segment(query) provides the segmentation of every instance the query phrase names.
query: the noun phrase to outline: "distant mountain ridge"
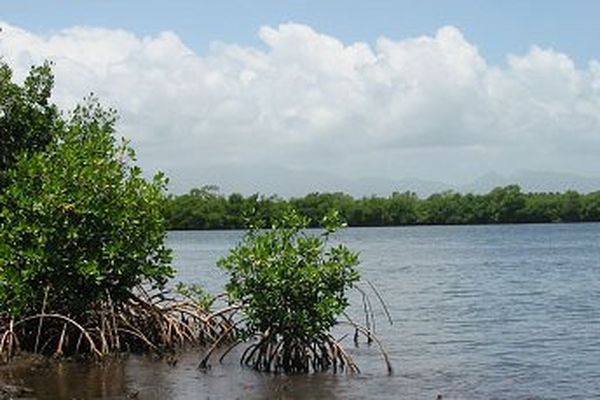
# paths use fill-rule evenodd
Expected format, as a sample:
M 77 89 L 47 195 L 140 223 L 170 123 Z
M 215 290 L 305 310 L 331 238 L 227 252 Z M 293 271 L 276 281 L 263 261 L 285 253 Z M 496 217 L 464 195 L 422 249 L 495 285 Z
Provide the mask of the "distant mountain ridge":
M 582 193 L 588 193 L 600 190 L 600 178 L 596 177 L 590 177 L 567 173 L 540 171 L 521 170 L 507 177 L 494 173 L 484 175 L 471 183 L 460 187 L 456 190 L 462 192 L 485 193 L 498 186 L 505 186 L 511 184 L 516 184 L 520 186 L 524 192 L 564 192 L 568 190 L 573 190 Z
M 256 193 L 269 195 L 273 194 L 288 198 L 302 196 L 314 192 L 342 192 L 358 197 L 374 195 L 387 196 L 395 192 L 413 191 L 420 197 L 426 197 L 432 194 L 450 190 L 462 193 L 486 193 L 496 187 L 516 184 L 520 186 L 524 192 L 563 192 L 571 189 L 584 194 L 600 190 L 600 177 L 591 177 L 568 173 L 541 171 L 521 170 L 507 176 L 494 172 L 487 173 L 465 184 L 454 185 L 437 181 L 414 178 L 403 178 L 395 179 L 379 176 L 371 176 L 355 178 L 347 178 L 323 171 L 299 170 L 288 169 L 277 166 L 254 166 L 250 167 L 222 166 L 208 171 L 204 171 L 196 176 L 193 182 L 179 182 L 171 188 L 174 193 L 184 193 L 195 187 L 210 184 L 217 184 L 223 193 L 239 192 L 246 195 Z M 180 175 L 194 176 L 194 174 L 185 173 Z

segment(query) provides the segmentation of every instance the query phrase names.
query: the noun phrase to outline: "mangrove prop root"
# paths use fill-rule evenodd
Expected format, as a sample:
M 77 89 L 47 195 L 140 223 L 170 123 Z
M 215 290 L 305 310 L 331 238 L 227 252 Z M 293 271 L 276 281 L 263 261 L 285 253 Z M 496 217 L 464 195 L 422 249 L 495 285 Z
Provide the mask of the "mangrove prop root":
M 353 326 L 357 333 L 359 332 L 366 336 L 367 338 L 375 341 L 379 348 L 385 364 L 389 375 L 393 375 L 393 368 L 388 354 L 380 340 L 368 330 L 349 319 L 348 321 L 340 321 L 337 323 Z
M 367 283 L 375 294 L 379 302 L 383 309 L 388 321 L 390 325 L 393 325 L 393 320 L 386 302 L 383 299 L 379 291 L 371 281 L 367 280 L 366 281 Z
M 43 322 L 43 318 L 40 318 L 39 321 L 36 339 L 34 350 L 34 353 L 37 353 L 39 348 L 40 339 L 42 331 Z M 49 290 L 49 287 L 46 287 L 44 291 L 44 298 L 41 311 L 41 314 L 44 314 L 46 310 L 46 307 Z
M 248 346 L 241 355 L 240 363 L 259 371 L 281 373 L 305 373 L 320 372 L 332 369 L 335 372 L 360 373 L 359 369 L 350 356 L 332 335 L 320 335 L 314 338 L 294 338 L 286 340 L 267 331 L 257 336 L 256 341 Z
M 52 307 L 44 301 L 41 313 L 33 315 L 27 315 L 15 321 L 6 314 L 0 314 L 0 362 L 8 362 L 18 350 L 56 356 L 83 356 L 102 357 L 112 353 L 127 351 L 143 352 L 147 351 L 160 353 L 169 352 L 186 345 L 224 345 L 235 341 L 236 331 L 232 316 L 238 308 L 230 307 L 212 313 L 201 305 L 190 301 L 164 300 L 166 296 L 153 297 L 141 289 L 139 295 L 132 295 L 126 303 L 116 304 L 107 296 L 108 300 L 78 317 L 53 312 Z
M 208 369 L 208 362 L 211 356 L 216 349 L 225 341 L 230 340 L 233 334 L 233 330 L 237 327 L 236 326 L 244 322 L 244 319 L 237 322 L 232 324 L 231 324 L 229 328 L 224 331 L 214 342 L 205 355 L 202 359 L 199 365 L 199 368 L 204 369 Z M 227 349 L 226 354 L 234 347 L 236 343 L 239 343 L 239 339 L 234 342 L 234 345 Z

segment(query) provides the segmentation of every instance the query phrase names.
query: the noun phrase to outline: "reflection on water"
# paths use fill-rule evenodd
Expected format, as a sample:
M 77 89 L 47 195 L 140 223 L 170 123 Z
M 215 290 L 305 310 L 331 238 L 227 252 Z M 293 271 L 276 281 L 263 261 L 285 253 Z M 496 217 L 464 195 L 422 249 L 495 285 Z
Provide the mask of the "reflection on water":
M 307 376 L 281 376 L 256 373 L 240 366 L 234 353 L 205 373 L 196 369 L 202 352 L 188 351 L 181 355 L 176 366 L 144 357 L 133 356 L 103 364 L 45 364 L 21 366 L 0 370 L 3 380 L 35 388 L 35 397 L 43 399 L 106 398 L 170 399 L 227 398 L 253 399 L 274 398 L 289 399 L 312 398 L 395 398 L 434 399 L 441 393 L 444 399 L 535 398 L 588 399 L 600 396 L 600 224 L 544 225 L 348 229 L 339 236 L 340 240 L 361 252 L 363 275 L 377 286 L 389 306 L 395 325 L 386 325 L 383 312 L 379 310 L 378 334 L 392 357 L 396 373 L 388 377 L 377 350 L 364 346 L 351 350 L 363 372 L 358 376 L 323 374 Z M 173 232 L 168 241 L 174 249 L 180 280 L 202 283 L 215 292 L 221 290 L 226 276 L 213 265 L 240 237 L 240 232 Z M 356 310 L 362 307 L 357 296 L 352 300 Z
M 118 360 L 108 360 L 102 363 L 85 363 L 65 362 L 61 363 L 49 360 L 40 360 L 28 359 L 26 360 L 17 360 L 13 366 L 0 368 L 0 380 L 15 385 L 24 386 L 34 390 L 33 398 L 46 399 L 100 398 L 117 398 L 127 393 L 126 384 L 126 364 Z
M 178 363 L 174 366 L 147 356 L 133 356 L 93 363 L 60 362 L 50 361 L 23 361 L 14 366 L 0 370 L 0 378 L 3 382 L 33 388 L 35 399 L 77 399 L 81 398 L 124 399 L 169 399 L 226 398 L 249 399 L 279 398 L 283 399 L 320 398 L 351 397 L 351 392 L 345 391 L 342 385 L 349 380 L 357 381 L 368 379 L 363 376 L 356 376 L 325 374 L 317 374 L 309 376 L 294 375 L 290 376 L 258 373 L 241 367 L 236 361 L 236 354 L 223 364 L 215 363 L 211 369 L 203 372 L 197 368 L 200 354 L 194 350 L 178 355 Z

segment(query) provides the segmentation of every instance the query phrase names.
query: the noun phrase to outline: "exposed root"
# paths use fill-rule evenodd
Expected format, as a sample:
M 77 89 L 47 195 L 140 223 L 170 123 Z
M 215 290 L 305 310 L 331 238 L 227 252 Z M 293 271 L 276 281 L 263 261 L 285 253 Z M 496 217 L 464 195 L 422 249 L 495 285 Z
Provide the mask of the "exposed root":
M 2 338 L 0 342 L 0 360 L 4 363 L 9 361 L 12 357 L 15 352 L 19 347 L 19 343 L 17 338 L 14 332 L 14 321 L 11 319 L 9 323 L 8 329 L 6 329 L 2 335 Z
M 257 341 L 246 348 L 241 357 L 240 362 L 259 371 L 281 373 L 308 373 L 325 371 L 359 373 L 359 369 L 351 357 L 334 337 L 328 334 L 322 335 L 312 338 L 294 338 L 290 340 L 266 332 L 257 338 Z
M 60 314 L 39 314 L 24 318 L 20 320 L 14 324 L 14 328 L 15 328 L 21 325 L 24 325 L 28 322 L 33 320 L 52 319 L 57 319 L 65 321 L 73 326 L 84 335 L 88 342 L 90 347 L 90 352 L 95 354 L 101 357 L 102 354 L 98 349 L 93 340 L 92 337 L 88 331 L 75 321 L 68 317 L 64 316 Z M 37 336 L 36 341 L 37 343 Z
M 314 373 L 328 371 L 335 372 L 360 373 L 360 369 L 349 354 L 340 343 L 348 334 L 343 335 L 341 339 L 334 338 L 330 333 L 326 332 L 309 337 L 297 336 L 291 331 L 289 335 L 272 333 L 268 328 L 265 332 L 253 334 L 249 336 L 243 335 L 234 341 L 230 341 L 230 345 L 222 352 L 219 358 L 220 363 L 231 350 L 243 343 L 248 344 L 242 353 L 240 359 L 241 364 L 262 372 L 287 373 Z M 345 313 L 341 314 L 348 320 L 337 323 L 352 326 L 355 333 L 354 338 L 357 344 L 360 335 L 364 336 L 368 344 L 375 343 L 380 349 L 388 374 L 393 374 L 393 369 L 388 355 L 381 342 L 372 331 L 375 327 L 373 308 L 367 294 L 363 290 L 358 290 L 362 295 L 363 309 L 365 316 L 366 327 L 356 323 Z M 224 331 L 221 336 L 216 339 L 200 361 L 199 368 L 204 369 L 210 368 L 209 360 L 215 351 L 220 348 L 224 338 L 230 337 L 230 331 Z M 239 310 L 243 310 L 243 306 L 238 305 L 227 308 L 210 316 L 216 316 L 224 313 L 231 316 Z M 237 326 L 246 321 L 242 318 L 231 324 L 231 331 L 237 330 Z M 391 323 L 391 319 L 386 307 L 386 314 Z M 249 332 L 243 326 L 240 332 Z M 384 305 L 380 295 L 377 299 Z
M 212 345 L 208 350 L 205 355 L 202 359 L 198 367 L 202 369 L 207 369 L 209 366 L 208 362 L 210 358 L 214 351 L 226 341 L 231 341 L 232 336 L 237 325 L 238 325 L 245 321 L 243 320 L 238 321 L 238 322 L 231 324 L 229 328 L 221 333 L 221 335 L 216 339 Z M 226 350 L 224 355 L 219 359 L 222 360 L 223 356 L 231 351 L 237 344 L 241 343 L 241 340 L 235 340 L 232 346 L 231 346 Z M 238 308 L 236 306 L 236 311 Z
M 371 281 L 367 280 L 366 281 L 367 283 L 371 289 L 375 294 L 379 302 L 382 307 L 385 314 L 390 325 L 393 325 L 393 320 L 391 314 L 387 305 L 383 298 L 379 292 L 379 290 L 373 285 Z
M 389 375 L 393 375 L 393 368 L 388 354 L 380 340 L 367 329 L 357 324 L 350 319 L 347 321 L 339 321 L 338 324 L 344 324 L 352 326 L 356 331 L 356 336 L 360 332 L 370 341 L 375 341 L 379 348 L 385 364 Z
M 236 309 L 232 307 L 213 312 L 190 300 L 180 300 L 174 297 L 167 300 L 165 294 L 151 296 L 141 288 L 138 293 L 134 295 L 124 304 L 114 304 L 108 296 L 106 301 L 82 315 L 75 317 L 47 311 L 47 307 L 45 301 L 41 313 L 26 316 L 16 321 L 5 314 L 0 315 L 0 362 L 7 363 L 20 350 L 59 357 L 66 356 L 83 356 L 102 357 L 112 353 L 127 352 L 155 352 L 161 354 L 172 351 L 187 345 L 210 345 L 215 343 L 226 344 L 234 341 L 236 333 L 232 316 Z

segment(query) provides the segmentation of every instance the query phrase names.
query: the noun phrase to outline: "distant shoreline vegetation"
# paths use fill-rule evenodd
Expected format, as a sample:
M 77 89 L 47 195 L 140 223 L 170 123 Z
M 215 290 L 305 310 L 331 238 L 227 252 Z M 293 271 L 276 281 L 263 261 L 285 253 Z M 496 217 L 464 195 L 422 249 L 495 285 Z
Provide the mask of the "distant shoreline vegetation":
M 312 193 L 302 197 L 286 199 L 276 196 L 267 196 L 256 194 L 246 196 L 236 193 L 225 195 L 220 193 L 218 187 L 211 185 L 193 189 L 187 195 L 170 195 L 166 212 L 167 227 L 171 230 L 198 230 L 243 229 L 252 221 L 260 220 L 267 225 L 288 208 L 292 208 L 313 221 L 319 221 L 332 209 L 336 209 L 349 226 L 366 227 L 421 225 L 460 225 L 522 223 L 594 222 L 600 221 L 600 191 L 584 194 L 573 191 L 544 193 L 534 192 L 525 194 L 518 185 L 498 187 L 485 194 L 463 194 L 447 190 L 422 199 L 412 192 L 395 192 L 387 197 L 373 196 L 356 198 L 344 193 Z

